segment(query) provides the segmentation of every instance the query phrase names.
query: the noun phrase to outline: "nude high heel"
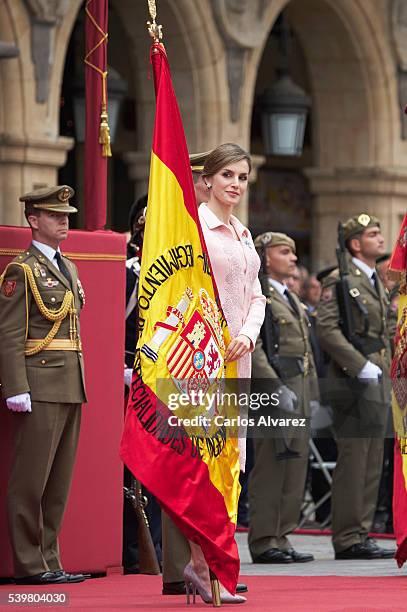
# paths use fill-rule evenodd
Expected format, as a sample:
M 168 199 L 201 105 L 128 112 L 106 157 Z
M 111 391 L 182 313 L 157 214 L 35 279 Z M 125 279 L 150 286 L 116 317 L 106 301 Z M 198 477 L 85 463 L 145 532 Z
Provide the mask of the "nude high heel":
M 210 589 L 195 571 L 189 563 L 184 570 L 184 575 L 187 597 L 187 604 L 190 604 L 190 594 L 192 594 L 192 603 L 196 603 L 196 593 L 198 593 L 204 602 L 207 604 L 213 603 L 212 598 L 212 593 Z M 236 604 L 245 602 L 247 598 L 237 595 L 233 595 L 225 591 L 221 591 L 220 598 L 221 603 Z

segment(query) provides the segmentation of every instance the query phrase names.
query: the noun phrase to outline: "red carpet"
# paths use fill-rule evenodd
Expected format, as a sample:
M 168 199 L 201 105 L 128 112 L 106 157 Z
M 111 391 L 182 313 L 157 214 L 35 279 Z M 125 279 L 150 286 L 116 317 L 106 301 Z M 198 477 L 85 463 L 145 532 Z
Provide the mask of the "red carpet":
M 400 572 L 400 577 L 275 577 L 245 576 L 241 578 L 249 585 L 248 601 L 237 609 L 248 612 L 255 610 L 267 612 L 406 612 L 407 577 Z M 105 578 L 92 579 L 82 583 L 68 586 L 64 585 L 44 588 L 37 587 L 5 585 L 0 586 L 0 610 L 4 611 L 27 610 L 27 607 L 4 605 L 8 593 L 49 592 L 69 594 L 69 606 L 30 606 L 34 610 L 60 611 L 74 609 L 82 611 L 93 610 L 105 610 L 112 611 L 135 610 L 149 611 L 158 610 L 187 610 L 185 597 L 161 596 L 161 576 L 125 576 L 113 575 Z M 198 598 L 198 603 L 191 611 L 198 609 L 212 609 Z

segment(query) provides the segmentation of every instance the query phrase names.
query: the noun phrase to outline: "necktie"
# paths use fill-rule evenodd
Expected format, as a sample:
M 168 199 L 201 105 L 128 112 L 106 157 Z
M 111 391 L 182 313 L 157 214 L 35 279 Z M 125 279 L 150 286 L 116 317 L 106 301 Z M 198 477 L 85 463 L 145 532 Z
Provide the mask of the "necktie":
M 371 278 L 373 282 L 373 285 L 378 295 L 380 296 L 380 292 L 379 285 L 378 277 L 376 272 L 373 272 Z
M 285 289 L 284 294 L 287 298 L 288 302 L 290 306 L 297 316 L 300 314 L 296 303 L 293 297 L 289 291 L 287 290 L 289 289 Z
M 55 258 L 58 264 L 59 270 L 68 281 L 71 286 L 72 283 L 72 278 L 70 273 L 66 265 L 63 260 L 61 255 L 59 251 L 58 250 L 55 254 Z

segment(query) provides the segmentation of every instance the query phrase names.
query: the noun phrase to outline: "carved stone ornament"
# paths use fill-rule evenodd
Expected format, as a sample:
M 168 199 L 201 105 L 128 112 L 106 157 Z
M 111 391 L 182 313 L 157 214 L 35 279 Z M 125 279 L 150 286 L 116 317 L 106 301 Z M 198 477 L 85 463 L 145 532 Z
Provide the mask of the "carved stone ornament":
M 63 18 L 69 8 L 69 0 L 24 0 L 31 19 L 31 54 L 35 71 L 36 93 L 36 103 L 45 103 L 48 97 L 49 87 L 50 70 L 52 61 L 54 36 L 55 27 Z
M 19 54 L 19 50 L 17 46 L 12 43 L 1 41 L 0 42 L 0 59 L 11 59 L 17 57 Z
M 39 21 L 49 22 L 54 24 L 63 18 L 69 7 L 69 0 L 24 0 L 28 10 L 33 18 Z
M 220 34 L 224 41 L 226 49 L 227 65 L 227 73 L 229 88 L 229 95 L 230 117 L 232 122 L 238 122 L 240 115 L 241 90 L 244 80 L 244 72 L 246 60 L 250 50 L 258 46 L 266 35 L 268 29 L 263 19 L 265 9 L 268 0 L 211 0 L 214 19 Z
M 212 0 L 212 7 L 215 21 L 224 40 L 230 43 L 234 43 L 238 46 L 246 48 L 255 48 L 266 34 L 268 29 L 263 20 L 266 5 L 268 4 L 267 0 Z

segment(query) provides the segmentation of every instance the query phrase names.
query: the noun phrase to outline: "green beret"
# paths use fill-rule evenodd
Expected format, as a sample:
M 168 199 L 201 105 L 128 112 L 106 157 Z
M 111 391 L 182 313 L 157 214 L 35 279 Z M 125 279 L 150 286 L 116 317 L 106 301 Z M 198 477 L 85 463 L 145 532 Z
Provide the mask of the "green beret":
M 371 216 L 365 213 L 362 213 L 351 218 L 346 221 L 343 225 L 344 237 L 345 241 L 365 231 L 369 227 L 380 227 L 380 222 L 377 217 Z
M 330 266 L 323 269 L 316 274 L 316 277 L 319 282 L 322 282 L 322 280 L 334 271 L 337 267 L 338 266 L 332 265 L 334 266 Z
M 203 170 L 206 159 L 211 152 L 212 151 L 206 151 L 206 152 L 191 154 L 189 156 L 190 163 L 192 171 L 198 172 L 202 172 Z
M 40 188 L 20 196 L 19 201 L 25 203 L 25 205 L 38 209 L 46 210 L 51 212 L 72 213 L 76 213 L 77 209 L 69 204 L 69 200 L 75 193 L 74 189 L 67 185 L 60 185 L 60 186 Z
M 255 248 L 275 247 L 274 246 L 286 245 L 290 247 L 295 254 L 296 250 L 296 246 L 294 240 L 287 235 L 283 233 L 273 232 L 268 232 L 261 234 L 255 238 L 254 242 Z

